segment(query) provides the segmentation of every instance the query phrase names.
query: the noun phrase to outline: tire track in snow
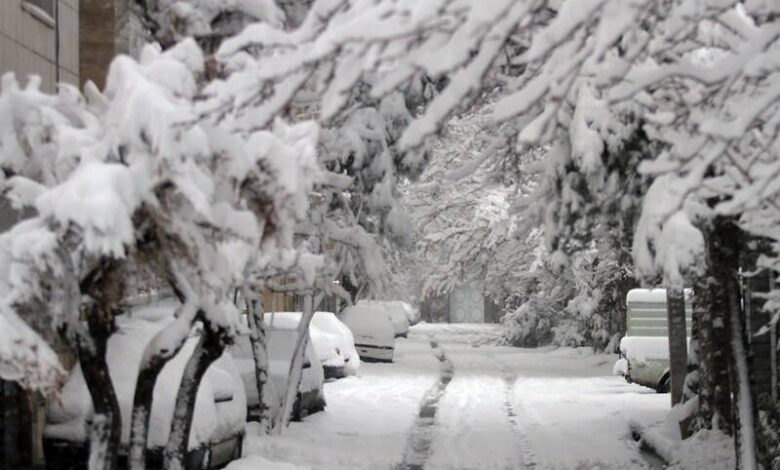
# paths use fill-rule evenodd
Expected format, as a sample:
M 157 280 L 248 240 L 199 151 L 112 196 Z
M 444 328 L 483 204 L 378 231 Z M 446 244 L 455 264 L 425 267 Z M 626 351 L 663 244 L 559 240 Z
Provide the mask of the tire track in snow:
M 512 371 L 500 360 L 494 354 L 487 354 L 500 365 L 505 385 L 504 390 L 504 400 L 503 407 L 509 422 L 515 434 L 521 442 L 520 450 L 523 468 L 530 469 L 536 469 L 538 460 L 528 436 L 519 420 L 519 412 L 514 393 L 515 384 L 518 379 L 518 373 Z
M 521 446 L 520 450 L 522 455 L 523 467 L 527 469 L 535 469 L 537 466 L 537 458 L 532 449 L 531 443 L 527 435 L 522 428 L 518 419 L 518 411 L 515 404 L 514 385 L 518 379 L 517 375 L 505 370 L 504 374 L 505 390 L 504 407 L 508 420 L 511 425 L 513 430 L 521 442 Z
M 418 416 L 412 428 L 402 462 L 396 466 L 396 470 L 422 470 L 428 457 L 430 450 L 438 405 L 454 374 L 454 367 L 452 363 L 446 356 L 436 340 L 431 337 L 430 344 L 432 349 L 440 364 L 440 373 L 439 380 L 432 388 L 428 390 L 423 398 Z

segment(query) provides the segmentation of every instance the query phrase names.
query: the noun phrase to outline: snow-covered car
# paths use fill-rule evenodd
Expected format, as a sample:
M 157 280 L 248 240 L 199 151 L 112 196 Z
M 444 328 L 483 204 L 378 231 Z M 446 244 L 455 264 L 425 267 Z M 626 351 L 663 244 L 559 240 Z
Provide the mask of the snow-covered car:
M 271 394 L 279 402 L 286 386 L 289 370 L 298 336 L 297 328 L 300 320 L 300 312 L 277 312 L 264 314 L 269 362 L 269 386 L 273 388 Z M 293 420 L 299 421 L 306 416 L 324 410 L 326 404 L 323 387 L 324 379 L 324 371 L 309 337 L 304 354 L 304 361 L 301 381 L 293 408 Z M 250 416 L 258 409 L 260 402 L 256 384 L 254 359 L 250 339 L 247 334 L 241 334 L 231 348 L 231 352 L 237 365 L 247 393 L 247 404 Z
M 243 435 L 246 418 L 246 395 L 236 367 L 229 353 L 225 353 L 207 371 L 198 389 L 187 458 L 187 470 L 220 467 L 241 456 Z M 121 452 L 126 452 L 130 433 L 132 405 L 140 361 L 145 348 L 157 333 L 172 322 L 176 302 L 168 300 L 152 306 L 139 307 L 117 318 L 117 330 L 108 341 L 107 362 L 121 412 L 122 423 Z M 94 409 L 80 366 L 76 365 L 71 372 L 59 398 L 47 403 L 43 442 L 47 469 L 86 468 L 89 454 L 88 432 Z M 185 366 L 197 343 L 197 333 L 193 333 L 177 355 L 164 366 L 155 384 L 150 422 L 148 447 L 151 451 L 148 462 L 150 468 L 161 468 L 162 451 L 168 440 L 178 389 Z
M 334 313 L 330 312 L 315 312 L 312 321 L 312 326 L 322 331 L 336 336 L 338 340 L 338 347 L 344 362 L 344 371 L 345 375 L 355 375 L 360 367 L 360 358 L 355 347 L 353 334 L 347 326 L 338 319 Z
M 357 303 L 358 306 L 365 305 L 372 306 L 384 310 L 390 319 L 393 329 L 395 337 L 406 337 L 408 334 L 410 324 L 404 307 L 398 302 L 367 300 L 362 300 Z
M 339 338 L 335 335 L 325 332 L 318 328 L 311 326 L 309 330 L 311 341 L 318 359 L 323 369 L 325 379 L 336 379 L 345 377 L 345 361 L 341 351 Z
M 393 301 L 393 303 L 398 303 L 403 310 L 406 314 L 409 325 L 414 325 L 420 322 L 421 315 L 420 311 L 409 303 L 404 301 Z
M 665 289 L 631 289 L 626 296 L 627 318 L 627 334 L 620 341 L 620 357 L 612 370 L 615 374 L 624 376 L 627 381 L 652 388 L 662 393 L 669 392 L 669 362 L 668 315 Z M 686 289 L 686 336 L 690 339 L 691 315 L 691 291 Z
M 377 306 L 365 303 L 361 303 L 344 309 L 337 317 L 350 329 L 353 335 L 355 347 L 361 359 L 368 361 L 393 362 L 394 358 L 395 340 L 394 328 L 385 310 Z

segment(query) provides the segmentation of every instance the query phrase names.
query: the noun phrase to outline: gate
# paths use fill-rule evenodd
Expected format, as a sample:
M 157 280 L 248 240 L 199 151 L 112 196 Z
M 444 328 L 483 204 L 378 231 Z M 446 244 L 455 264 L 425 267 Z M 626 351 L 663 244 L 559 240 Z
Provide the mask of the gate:
M 471 286 L 461 286 L 450 292 L 450 323 L 484 323 L 485 319 L 485 305 L 483 293 L 475 287 Z

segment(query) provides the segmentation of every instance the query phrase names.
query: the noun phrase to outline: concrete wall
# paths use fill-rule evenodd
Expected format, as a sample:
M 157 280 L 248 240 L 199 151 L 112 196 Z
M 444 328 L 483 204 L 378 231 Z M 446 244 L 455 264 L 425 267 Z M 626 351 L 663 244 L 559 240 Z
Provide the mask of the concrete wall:
M 78 0 L 0 0 L 0 73 L 14 71 L 20 79 L 25 79 L 29 75 L 40 75 L 43 91 L 54 92 L 57 80 L 77 85 L 79 81 L 79 4 Z M 41 15 L 37 12 L 49 9 L 52 15 Z M 58 21 L 54 21 L 54 16 L 58 16 Z M 52 8 L 44 7 L 48 3 Z M 59 46 L 56 39 L 59 34 Z

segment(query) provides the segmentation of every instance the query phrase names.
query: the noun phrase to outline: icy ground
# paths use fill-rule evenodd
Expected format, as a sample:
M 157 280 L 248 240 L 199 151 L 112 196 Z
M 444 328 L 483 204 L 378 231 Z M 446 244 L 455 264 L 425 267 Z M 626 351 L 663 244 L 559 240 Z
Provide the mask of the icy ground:
M 646 462 L 629 436 L 629 419 L 645 425 L 663 421 L 670 399 L 611 375 L 614 355 L 595 355 L 586 350 L 520 349 L 488 344 L 498 333 L 493 325 L 424 325 L 413 326 L 408 339 L 397 339 L 395 364 L 363 364 L 359 376 L 326 383 L 327 410 L 292 425 L 281 437 L 257 437 L 250 424 L 244 454 L 254 456 L 232 464 L 230 470 L 246 468 L 379 469 L 596 469 L 645 468 Z M 293 465 L 281 468 L 282 461 Z

